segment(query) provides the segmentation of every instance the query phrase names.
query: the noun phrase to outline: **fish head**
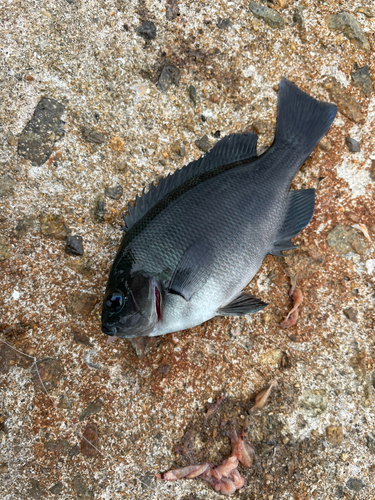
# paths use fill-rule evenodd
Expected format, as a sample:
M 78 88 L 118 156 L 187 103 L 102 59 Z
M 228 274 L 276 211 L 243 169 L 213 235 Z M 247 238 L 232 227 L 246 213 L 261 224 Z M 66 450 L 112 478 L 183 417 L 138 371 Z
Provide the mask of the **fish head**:
M 110 336 L 116 336 L 122 338 L 130 338 L 142 336 L 148 336 L 153 330 L 160 317 L 161 296 L 160 289 L 153 277 L 146 276 L 141 273 L 137 273 L 125 279 L 122 279 L 110 285 L 107 289 L 102 309 L 102 332 Z

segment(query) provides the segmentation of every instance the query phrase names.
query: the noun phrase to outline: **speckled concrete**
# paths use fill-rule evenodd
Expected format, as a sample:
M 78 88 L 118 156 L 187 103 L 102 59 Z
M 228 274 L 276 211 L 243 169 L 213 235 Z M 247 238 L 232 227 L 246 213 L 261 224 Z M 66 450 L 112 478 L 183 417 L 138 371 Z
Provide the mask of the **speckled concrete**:
M 0 0 L 0 340 L 28 355 L 28 359 L 2 343 L 0 347 L 0 496 L 7 500 L 31 498 L 160 499 L 194 500 L 219 498 L 209 485 L 195 479 L 166 483 L 153 477 L 161 471 L 206 460 L 219 464 L 229 453 L 228 420 L 247 426 L 259 460 L 253 469 L 241 469 L 247 483 L 235 496 L 240 499 L 293 500 L 350 498 L 375 499 L 374 339 L 375 207 L 375 99 L 356 86 L 351 75 L 367 64 L 373 81 L 375 9 L 370 0 L 324 2 L 280 0 L 267 4 L 285 19 L 274 28 L 251 12 L 247 1 L 61 0 Z M 340 111 L 325 139 L 307 160 L 293 183 L 293 188 L 317 188 L 316 208 L 310 225 L 295 239 L 300 249 L 283 259 L 268 256 L 248 290 L 270 304 L 263 312 L 244 319 L 218 318 L 190 331 L 157 339 L 140 358 L 126 340 L 108 346 L 100 328 L 100 308 L 109 269 L 121 238 L 121 214 L 145 186 L 203 154 L 196 144 L 205 134 L 212 145 L 228 133 L 255 130 L 259 135 L 259 151 L 272 142 L 276 114 L 277 84 L 283 75 L 317 98 L 337 101 Z M 22 156 L 23 132 L 41 98 L 54 99 L 63 106 L 63 137 L 47 130 L 45 140 L 53 152 L 41 166 Z M 305 298 L 297 325 L 287 330 L 278 326 L 290 307 L 288 272 L 294 274 Z M 345 10 L 359 23 L 361 38 L 344 27 L 339 32 L 328 28 L 329 16 Z M 265 409 L 249 413 L 255 395 L 273 380 L 277 382 Z M 66 254 L 66 234 L 83 237 L 84 256 Z M 166 64 L 179 69 L 165 86 L 157 83 Z M 338 224 L 346 228 L 348 252 L 331 232 Z M 204 418 L 208 405 L 224 394 L 226 398 L 212 417 Z M 344 142 L 347 136 L 360 142 L 360 152 L 350 152 Z M 156 26 L 155 39 L 150 30 L 136 31 L 147 20 Z M 95 449 L 87 446 L 82 436 L 95 439 Z M 370 242 L 357 227 L 364 223 Z

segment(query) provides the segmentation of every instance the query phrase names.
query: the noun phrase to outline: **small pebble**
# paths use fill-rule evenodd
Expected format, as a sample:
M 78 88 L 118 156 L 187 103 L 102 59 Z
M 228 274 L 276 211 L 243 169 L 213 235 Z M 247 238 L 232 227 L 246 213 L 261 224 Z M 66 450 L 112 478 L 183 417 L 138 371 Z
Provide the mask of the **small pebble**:
M 344 36 L 351 40 L 354 40 L 356 47 L 365 51 L 369 51 L 370 47 L 369 43 L 358 21 L 350 14 L 346 12 L 340 12 L 335 14 L 328 16 L 327 24 L 329 29 L 337 31 L 342 32 Z
M 346 137 L 345 140 L 346 145 L 349 151 L 355 153 L 360 151 L 360 143 L 354 139 L 349 137 Z
M 123 172 L 127 170 L 128 170 L 129 167 L 128 162 L 127 162 L 124 160 L 120 160 L 120 161 L 116 163 L 116 170 L 121 171 L 119 172 Z
M 210 97 L 211 102 L 215 103 L 219 103 L 220 99 L 218 95 L 216 94 L 212 94 Z
M 115 136 L 110 138 L 109 145 L 111 150 L 116 152 L 120 152 L 124 151 L 125 147 L 125 142 L 122 138 Z
M 362 90 L 366 97 L 370 97 L 372 93 L 372 82 L 369 67 L 370 66 L 366 65 L 359 69 L 355 72 L 351 74 L 351 77 L 354 85 Z
M 140 36 L 147 40 L 152 40 L 156 38 L 156 28 L 153 22 L 147 21 L 144 22 L 144 23 L 135 30 L 138 34 Z
M 212 145 L 207 135 L 204 135 L 204 136 L 194 142 L 194 143 L 200 150 L 204 152 L 208 152 L 210 149 Z
M 106 141 L 106 137 L 102 134 L 93 130 L 87 129 L 89 128 L 83 127 L 82 132 L 83 136 L 87 142 L 101 144 L 105 142 Z
M 181 77 L 180 70 L 175 66 L 171 65 L 167 65 L 163 67 L 157 86 L 158 90 L 163 93 L 168 91 L 171 85 L 178 86 Z
M 357 319 L 358 313 L 358 311 L 352 307 L 350 307 L 348 308 L 343 310 L 344 313 L 347 318 L 353 322 L 357 323 L 358 321 L 358 317 Z
M 7 141 L 10 146 L 15 146 L 17 144 L 17 140 L 15 136 L 11 133 L 10 132 L 7 136 Z
M 94 207 L 94 220 L 97 222 L 104 222 L 104 218 L 105 214 L 106 204 L 104 199 L 100 197 L 98 197 L 95 202 Z
M 332 145 L 330 141 L 325 137 L 323 137 L 319 143 L 319 148 L 324 151 L 329 151 L 332 149 Z
M 69 303 L 68 307 L 68 311 L 73 315 L 80 315 L 86 317 L 91 313 L 95 306 L 98 300 L 98 296 L 90 293 L 84 292 L 76 292 L 71 295 L 70 305 Z
M 84 253 L 83 244 L 83 240 L 82 236 L 77 235 L 73 235 L 71 236 L 67 236 L 66 246 L 65 251 L 68 255 L 75 255 L 82 256 Z
M 345 92 L 343 86 L 333 77 L 327 77 L 323 82 L 323 86 L 328 92 L 332 100 L 337 104 L 339 112 L 348 118 L 356 123 L 361 123 L 365 120 L 365 116 L 362 111 L 362 108 L 359 102 Z
M 285 21 L 283 17 L 275 10 L 271 8 L 264 6 L 253 1 L 249 3 L 249 8 L 255 17 L 261 19 L 271 27 L 274 28 L 283 29 L 285 25 Z
M 118 185 L 111 187 L 107 187 L 105 190 L 105 195 L 110 198 L 115 200 L 119 200 L 122 196 L 123 194 L 123 190 L 122 186 L 118 184 Z
M 220 29 L 224 29 L 228 28 L 231 24 L 231 22 L 229 18 L 224 18 L 226 19 L 219 18 L 217 22 L 217 27 Z
M 54 238 L 60 240 L 64 240 L 68 236 L 69 230 L 62 216 L 57 214 L 49 213 L 43 213 L 40 217 L 40 232 L 45 236 Z
M 188 88 L 189 95 L 190 99 L 193 103 L 195 106 L 197 103 L 196 88 L 192 85 L 191 84 Z
M 346 486 L 347 488 L 353 491 L 358 492 L 366 486 L 364 482 L 362 480 L 355 478 L 351 478 L 347 481 Z
M 64 122 L 60 119 L 65 110 L 65 106 L 54 99 L 43 97 L 38 103 L 31 119 L 27 124 L 19 137 L 18 146 L 18 154 L 24 158 L 39 166 L 46 162 L 52 153 L 54 148 L 55 143 L 63 137 L 65 133 L 64 128 Z
M 168 0 L 166 6 L 166 18 L 169 20 L 175 20 L 180 14 L 180 12 L 177 0 Z

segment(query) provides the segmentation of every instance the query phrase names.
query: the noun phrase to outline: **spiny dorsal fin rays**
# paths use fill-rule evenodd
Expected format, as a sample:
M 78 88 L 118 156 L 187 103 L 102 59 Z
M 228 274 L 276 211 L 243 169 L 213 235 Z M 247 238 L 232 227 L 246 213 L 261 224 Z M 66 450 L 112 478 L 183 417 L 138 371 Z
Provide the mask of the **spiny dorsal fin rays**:
M 232 134 L 223 138 L 204 156 L 160 180 L 157 187 L 152 183 L 148 192 L 136 197 L 134 206 L 128 205 L 128 215 L 124 217 L 126 225 L 126 230 L 130 229 L 141 218 L 167 194 L 177 188 L 188 180 L 201 174 L 235 162 L 254 158 L 256 154 L 257 136 L 251 132 L 244 134 Z

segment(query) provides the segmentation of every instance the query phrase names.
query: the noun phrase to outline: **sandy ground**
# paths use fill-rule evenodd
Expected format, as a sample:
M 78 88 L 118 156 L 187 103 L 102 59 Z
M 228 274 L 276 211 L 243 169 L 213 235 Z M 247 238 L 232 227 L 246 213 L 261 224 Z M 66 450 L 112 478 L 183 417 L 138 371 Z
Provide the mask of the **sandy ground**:
M 154 476 L 175 467 L 208 461 L 218 464 L 229 455 L 228 425 L 245 426 L 258 458 L 253 469 L 240 468 L 246 485 L 234 495 L 239 499 L 294 500 L 349 498 L 375 499 L 375 420 L 374 413 L 375 359 L 374 322 L 375 223 L 374 219 L 375 141 L 375 99 L 370 89 L 375 75 L 374 44 L 375 11 L 370 0 L 293 1 L 282 0 L 250 6 L 249 1 L 63 0 L 0 0 L 0 341 L 0 378 L 0 496 L 7 500 L 50 498 L 73 499 L 215 499 L 219 497 L 205 481 L 187 480 L 165 483 Z M 340 111 L 326 137 L 307 160 L 293 183 L 293 188 L 316 188 L 316 207 L 312 221 L 295 241 L 300 250 L 288 252 L 286 259 L 269 256 L 247 290 L 270 304 L 263 312 L 241 319 L 217 318 L 197 328 L 158 339 L 139 355 L 125 339 L 108 346 L 100 328 L 100 309 L 109 269 L 122 236 L 121 214 L 150 183 L 199 157 L 205 149 L 227 134 L 252 130 L 259 134 L 259 151 L 272 142 L 276 115 L 277 85 L 283 75 L 317 98 L 337 102 Z M 290 308 L 288 272 L 295 275 L 304 300 L 297 325 L 286 330 L 277 326 Z M 255 395 L 277 380 L 265 409 L 249 413 Z M 65 249 L 72 236 L 82 236 L 83 255 L 69 255 Z M 225 398 L 212 415 L 205 415 L 209 405 L 225 394 Z M 349 151 L 345 138 L 355 139 L 360 145 L 360 152 Z M 273 9 L 258 18 L 259 5 Z M 80 239 L 74 239 L 76 252 L 81 253 Z M 329 17 L 344 11 L 352 17 Z

